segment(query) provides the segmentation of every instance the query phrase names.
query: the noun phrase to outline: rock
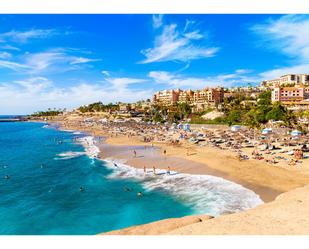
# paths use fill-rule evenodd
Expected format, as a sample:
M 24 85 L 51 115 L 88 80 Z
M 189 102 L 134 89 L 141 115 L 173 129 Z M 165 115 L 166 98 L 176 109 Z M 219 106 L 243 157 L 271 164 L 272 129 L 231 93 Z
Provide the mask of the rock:
M 204 119 L 207 120 L 213 120 L 219 117 L 223 117 L 224 115 L 224 113 L 222 112 L 216 111 L 212 111 L 208 113 L 203 115 L 204 116 L 200 116 Z

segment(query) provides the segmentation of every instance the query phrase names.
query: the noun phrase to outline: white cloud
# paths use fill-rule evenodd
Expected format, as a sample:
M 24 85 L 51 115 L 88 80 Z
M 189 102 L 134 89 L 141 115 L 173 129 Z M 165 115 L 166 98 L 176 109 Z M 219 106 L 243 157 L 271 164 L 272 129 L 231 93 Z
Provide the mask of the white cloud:
M 10 69 L 16 71 L 23 71 L 24 73 L 37 74 L 54 72 L 63 72 L 67 71 L 80 69 L 80 64 L 85 64 L 91 62 L 97 61 L 100 59 L 95 59 L 76 56 L 65 52 L 65 49 L 54 49 L 49 51 L 34 53 L 26 53 L 17 61 L 0 60 L 0 68 L 2 67 Z M 1 53 L 0 56 L 1 59 Z
M 5 52 L 1 52 L 0 50 L 0 59 L 7 59 L 12 57 L 13 56 L 9 53 L 4 51 Z
M 154 47 L 143 50 L 140 52 L 147 58 L 140 63 L 147 63 L 167 61 L 175 61 L 188 62 L 192 60 L 210 57 L 216 56 L 215 55 L 220 48 L 214 47 L 207 47 L 200 44 L 194 44 L 198 41 L 205 40 L 205 36 L 198 30 L 193 30 L 189 27 L 184 28 L 186 31 L 181 32 L 177 30 L 177 24 L 172 24 L 163 26 L 163 30 L 161 34 L 155 38 Z M 187 24 L 186 26 L 192 26 Z
M 13 82 L 24 88 L 24 90 L 25 90 L 32 93 L 35 92 L 35 93 L 38 92 L 42 91 L 46 89 L 50 86 L 52 85 L 52 81 L 44 77 L 34 77 L 23 80 L 15 81 Z
M 1 67 L 3 68 L 12 69 L 10 70 L 18 71 L 30 69 L 27 65 L 25 65 L 18 63 L 10 61 L 4 60 L 0 60 L 0 69 Z
M 305 64 L 302 64 L 286 67 L 279 68 L 271 70 L 266 71 L 259 74 L 261 81 L 264 80 L 268 80 L 277 78 L 283 75 L 291 73 L 292 74 L 307 74 L 309 70 L 309 63 Z
M 0 34 L 0 41 L 4 42 L 7 41 L 11 41 L 19 43 L 24 43 L 28 42 L 29 39 L 41 39 L 46 38 L 59 33 L 52 29 L 29 29 L 31 30 L 21 31 L 11 30 L 11 31 L 3 33 Z
M 49 108 L 66 108 L 70 109 L 98 101 L 105 103 L 120 101 L 125 102 L 132 102 L 151 97 L 153 90 L 135 90 L 128 88 L 126 84 L 130 84 L 135 82 L 140 81 L 136 79 L 124 80 L 124 78 L 112 81 L 116 84 L 108 88 L 107 85 L 109 82 L 98 84 L 99 83 L 92 84 L 84 82 L 68 87 L 58 87 L 50 80 L 44 77 L 35 77 L 4 84 L 0 84 L 0 104 L 2 113 L 19 114 L 25 114 L 32 113 L 39 110 L 45 110 Z M 114 87 L 119 83 L 124 87 L 118 88 Z
M 76 64 L 81 64 L 91 62 L 99 61 L 99 59 L 93 59 L 82 57 L 73 57 L 71 62 L 69 63 L 73 65 Z
M 149 77 L 153 79 L 156 83 L 165 84 L 172 88 L 182 88 L 201 89 L 207 87 L 214 87 L 219 86 L 228 87 L 250 83 L 255 83 L 259 82 L 259 78 L 247 75 L 247 70 L 237 70 L 233 73 L 229 74 L 220 74 L 216 76 L 210 76 L 201 78 L 197 77 L 187 77 L 183 75 L 171 73 L 163 71 L 153 71 L 148 74 Z
M 286 15 L 276 20 L 271 19 L 264 23 L 253 26 L 252 30 L 263 38 L 264 43 L 262 44 L 271 49 L 275 49 L 284 54 L 293 58 L 301 60 L 304 62 L 309 62 L 309 15 Z
M 100 72 L 105 76 L 110 76 L 110 73 L 108 71 L 104 70 Z
M 119 88 L 117 89 L 125 88 L 129 85 L 131 84 L 142 83 L 146 81 L 145 79 L 130 78 L 122 77 L 120 78 L 104 78 L 105 82 L 109 83 L 114 88 Z
M 20 49 L 14 46 L 8 45 L 2 45 L 4 46 L 0 46 L 1 49 L 6 50 L 20 51 Z
M 153 15 L 152 18 L 153 22 L 153 26 L 154 28 L 158 28 L 162 26 L 163 22 L 163 15 L 161 14 L 157 15 Z

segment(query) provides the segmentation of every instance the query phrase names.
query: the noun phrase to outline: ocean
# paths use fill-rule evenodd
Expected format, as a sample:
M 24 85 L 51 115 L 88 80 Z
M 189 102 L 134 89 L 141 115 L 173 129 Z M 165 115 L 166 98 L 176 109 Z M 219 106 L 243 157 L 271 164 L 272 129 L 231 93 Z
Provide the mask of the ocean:
M 250 208 L 262 203 L 261 199 L 253 192 L 239 185 L 217 177 L 209 176 L 194 176 L 186 174 L 177 174 L 167 175 L 158 170 L 159 175 L 155 178 L 153 175 L 145 177 L 142 170 L 133 168 L 119 162 L 115 168 L 113 162 L 100 160 L 93 157 L 97 152 L 95 139 L 79 132 L 63 131 L 47 126 L 43 123 L 17 122 L 15 123 L 0 123 L 0 235 L 90 235 L 163 219 L 201 213 L 208 213 L 215 216 L 225 213 L 234 212 Z M 143 196 L 137 196 L 140 191 Z

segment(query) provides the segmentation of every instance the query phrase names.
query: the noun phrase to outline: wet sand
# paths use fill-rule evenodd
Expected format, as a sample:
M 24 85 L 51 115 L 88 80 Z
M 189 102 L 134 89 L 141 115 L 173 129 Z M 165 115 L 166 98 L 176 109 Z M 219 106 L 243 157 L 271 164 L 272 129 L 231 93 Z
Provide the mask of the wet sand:
M 120 160 L 128 165 L 138 168 L 142 168 L 146 167 L 148 171 L 153 169 L 154 166 L 158 169 L 168 169 L 168 165 L 172 171 L 176 171 L 182 173 L 211 175 L 224 178 L 224 179 L 232 181 L 252 190 L 259 195 L 264 202 L 268 202 L 274 200 L 281 192 L 271 188 L 249 183 L 231 176 L 223 171 L 212 169 L 205 164 L 196 162 L 173 156 L 164 155 L 159 147 L 148 145 L 143 146 L 141 145 L 134 146 L 118 145 L 110 145 L 103 140 L 98 146 L 101 150 L 100 157 L 103 159 L 111 158 Z M 136 152 L 136 158 L 134 155 L 134 149 Z

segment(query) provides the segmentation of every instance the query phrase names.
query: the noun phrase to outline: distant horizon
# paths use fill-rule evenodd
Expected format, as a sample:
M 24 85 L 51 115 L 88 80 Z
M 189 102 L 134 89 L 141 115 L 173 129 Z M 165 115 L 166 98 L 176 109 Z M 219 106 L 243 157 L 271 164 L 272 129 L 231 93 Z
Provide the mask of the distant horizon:
M 309 29 L 309 15 L 249 14 L 218 14 L 188 15 L 184 14 L 166 15 L 103 14 L 75 15 L 62 14 L 54 15 L 38 14 L 19 15 L 1 14 L 0 19 L 0 72 L 2 76 L 0 84 L 0 102 L 1 110 L 6 113 L 30 113 L 51 108 L 64 108 L 71 109 L 98 101 L 105 103 L 114 102 L 134 102 L 138 100 L 150 98 L 154 92 L 163 89 L 197 89 L 220 86 L 226 87 L 255 85 L 263 80 L 275 78 L 286 73 L 308 73 L 309 63 L 309 37 L 303 32 Z

